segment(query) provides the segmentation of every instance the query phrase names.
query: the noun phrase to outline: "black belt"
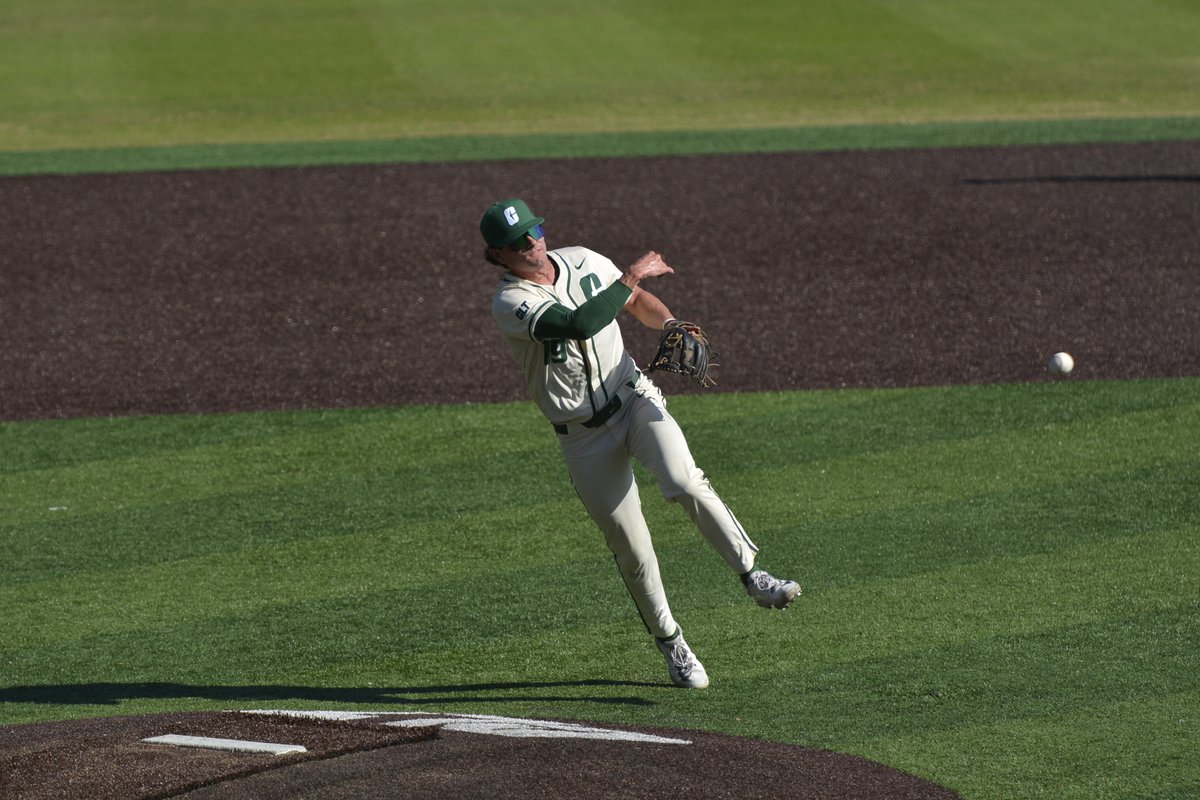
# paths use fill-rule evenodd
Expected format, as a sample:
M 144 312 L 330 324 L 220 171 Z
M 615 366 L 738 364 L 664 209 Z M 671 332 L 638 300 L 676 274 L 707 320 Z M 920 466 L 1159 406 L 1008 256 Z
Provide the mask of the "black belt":
M 586 421 L 580 423 L 583 427 L 594 428 L 604 424 L 618 412 L 623 404 L 619 395 L 614 395 L 607 404 Z M 553 426 L 556 433 L 560 435 L 565 435 L 570 431 L 566 424 L 555 423 Z M 624 384 L 630 388 L 635 388 L 636 384 L 632 380 Z

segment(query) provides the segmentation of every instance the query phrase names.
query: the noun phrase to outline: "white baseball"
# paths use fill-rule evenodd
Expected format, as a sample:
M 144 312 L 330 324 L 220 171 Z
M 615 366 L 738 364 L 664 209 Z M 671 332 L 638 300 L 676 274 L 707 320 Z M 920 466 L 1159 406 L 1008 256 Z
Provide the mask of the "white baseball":
M 1051 357 L 1049 366 L 1051 371 L 1055 373 L 1065 375 L 1070 373 L 1074 366 L 1074 360 L 1072 356 L 1065 352 L 1058 352 Z

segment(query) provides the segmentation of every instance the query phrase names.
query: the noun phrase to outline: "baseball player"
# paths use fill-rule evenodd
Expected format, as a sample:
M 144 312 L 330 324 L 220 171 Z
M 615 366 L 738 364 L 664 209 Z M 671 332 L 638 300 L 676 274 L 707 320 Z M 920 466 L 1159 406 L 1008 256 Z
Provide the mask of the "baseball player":
M 504 268 L 491 310 L 524 373 L 530 395 L 553 427 L 573 484 L 591 517 L 602 531 L 646 627 L 667 660 L 669 677 L 678 687 L 703 688 L 709 684 L 706 670 L 690 648 L 670 610 L 631 465 L 632 457 L 656 475 L 662 496 L 681 505 L 709 544 L 741 578 L 747 592 L 762 607 L 783 609 L 802 592 L 797 582 L 777 579 L 755 566 L 757 547 L 696 465 L 680 427 L 667 410 L 663 395 L 626 352 L 616 317 L 624 309 L 648 327 L 661 331 L 676 320 L 663 302 L 640 285 L 644 281 L 674 272 L 658 253 L 648 252 L 622 272 L 606 257 L 581 246 L 547 250 L 542 217 L 535 216 L 522 199 L 508 199 L 490 206 L 479 222 L 488 261 Z

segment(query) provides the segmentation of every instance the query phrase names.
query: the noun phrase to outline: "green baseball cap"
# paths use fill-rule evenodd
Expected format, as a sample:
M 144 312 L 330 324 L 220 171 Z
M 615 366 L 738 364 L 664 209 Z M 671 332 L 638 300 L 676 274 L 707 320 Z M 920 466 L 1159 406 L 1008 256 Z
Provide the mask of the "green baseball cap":
M 491 247 L 503 247 L 511 244 L 535 226 L 544 223 L 544 218 L 534 215 L 525 202 L 516 198 L 496 202 L 485 213 L 480 222 L 480 230 L 487 245 Z

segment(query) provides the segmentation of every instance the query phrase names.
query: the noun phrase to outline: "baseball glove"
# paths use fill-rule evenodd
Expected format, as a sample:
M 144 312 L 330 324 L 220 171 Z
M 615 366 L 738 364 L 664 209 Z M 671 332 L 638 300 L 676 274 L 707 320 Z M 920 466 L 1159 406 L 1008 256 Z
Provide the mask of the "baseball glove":
M 703 330 L 696 324 L 678 320 L 670 320 L 664 330 L 655 355 L 647 366 L 646 371 L 656 370 L 686 375 L 690 377 L 702 387 L 714 386 L 715 381 L 710 375 L 710 368 L 718 366 L 708 340 Z

